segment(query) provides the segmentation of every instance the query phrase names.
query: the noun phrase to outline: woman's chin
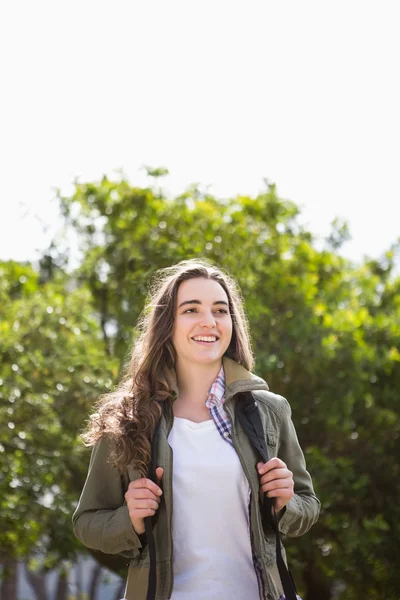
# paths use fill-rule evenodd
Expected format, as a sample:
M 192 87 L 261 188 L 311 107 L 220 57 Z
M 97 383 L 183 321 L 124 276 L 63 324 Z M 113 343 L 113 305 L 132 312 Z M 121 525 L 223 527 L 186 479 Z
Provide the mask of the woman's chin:
M 205 354 L 193 357 L 193 361 L 194 363 L 206 365 L 207 364 L 213 364 L 222 360 L 222 356 L 218 353 L 213 353 Z

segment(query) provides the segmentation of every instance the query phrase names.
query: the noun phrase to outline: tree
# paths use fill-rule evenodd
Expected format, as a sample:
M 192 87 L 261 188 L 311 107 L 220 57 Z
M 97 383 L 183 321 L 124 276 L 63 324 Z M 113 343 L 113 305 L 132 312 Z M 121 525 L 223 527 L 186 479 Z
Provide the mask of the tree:
M 31 266 L 9 261 L 0 265 L 1 346 L 0 351 L 0 425 L 2 433 L 0 447 L 0 511 L 1 515 L 0 546 L 2 555 L 10 558 L 30 557 L 34 563 L 37 555 L 46 556 L 41 568 L 45 572 L 59 564 L 62 559 L 74 557 L 78 546 L 71 529 L 71 509 L 77 501 L 81 490 L 82 463 L 86 465 L 90 452 L 76 441 L 91 405 L 101 389 L 109 389 L 118 373 L 118 363 L 106 355 L 99 319 L 90 306 L 90 292 L 84 287 L 76 287 L 73 281 L 60 272 L 56 272 L 53 279 L 44 283 L 43 276 Z M 39 582 L 34 572 L 31 578 Z

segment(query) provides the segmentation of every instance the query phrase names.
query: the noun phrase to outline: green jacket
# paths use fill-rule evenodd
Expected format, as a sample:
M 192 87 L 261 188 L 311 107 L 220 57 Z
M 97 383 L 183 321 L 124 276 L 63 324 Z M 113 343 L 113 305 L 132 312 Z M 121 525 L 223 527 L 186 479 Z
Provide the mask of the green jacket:
M 286 399 L 270 392 L 265 381 L 251 373 L 231 359 L 223 357 L 226 382 L 225 408 L 232 422 L 232 441 L 240 459 L 251 488 L 251 525 L 254 548 L 262 566 L 264 579 L 268 591 L 267 600 L 278 600 L 282 592 L 280 580 L 276 565 L 275 535 L 271 528 L 263 530 L 259 498 L 259 476 L 256 470 L 257 457 L 238 421 L 235 417 L 235 394 L 251 390 L 257 401 L 265 433 L 270 458 L 278 455 L 293 473 L 295 493 L 281 513 L 279 527 L 284 535 L 295 537 L 304 534 L 316 521 L 319 515 L 320 503 L 314 493 L 313 487 L 291 418 L 291 409 Z M 140 474 L 130 465 L 122 474 L 108 463 L 110 447 L 107 437 L 103 437 L 93 448 L 87 478 L 73 518 L 74 534 L 85 546 L 110 554 L 120 554 L 130 560 L 125 595 L 126 600 L 146 600 L 149 569 L 149 558 L 147 545 L 143 549 L 139 538 L 132 526 L 124 496 L 130 482 L 138 478 Z M 172 500 L 172 472 L 173 464 L 172 451 L 168 443 L 168 436 L 173 424 L 172 404 L 166 403 L 161 421 L 157 451 L 157 465 L 164 468 L 162 483 L 163 493 L 158 511 L 159 515 L 154 530 L 157 553 L 157 600 L 167 600 L 171 595 L 173 586 L 172 538 L 171 534 Z

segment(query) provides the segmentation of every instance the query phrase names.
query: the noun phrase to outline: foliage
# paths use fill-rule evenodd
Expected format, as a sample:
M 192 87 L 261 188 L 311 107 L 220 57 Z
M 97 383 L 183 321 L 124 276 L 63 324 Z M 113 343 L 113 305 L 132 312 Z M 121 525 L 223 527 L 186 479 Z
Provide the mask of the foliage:
M 0 547 L 3 554 L 26 556 L 35 550 L 45 552 L 48 569 L 77 551 L 70 524 L 71 508 L 81 490 L 82 465 L 86 462 L 87 452 L 76 440 L 87 414 L 88 408 L 100 390 L 110 387 L 117 374 L 117 363 L 106 356 L 98 319 L 90 307 L 90 292 L 86 288 L 73 289 L 72 282 L 61 276 L 46 283 L 40 280 L 39 274 L 29 265 L 8 262 L 1 264 L 0 303 L 1 308 L 0 389 L 1 406 L 0 413 L 1 434 L 0 453 L 0 508 L 2 527 L 0 531 Z
M 68 557 L 77 549 L 70 530 L 70 513 L 85 479 L 87 453 L 76 440 L 93 399 L 116 382 L 119 369 L 127 355 L 136 323 L 146 298 L 148 281 L 156 269 L 189 257 L 204 256 L 224 267 L 239 279 L 246 303 L 257 360 L 256 371 L 269 382 L 271 389 L 289 398 L 293 411 L 293 418 L 322 506 L 320 521 L 304 538 L 287 541 L 291 563 L 305 598 L 322 600 L 332 598 L 332 582 L 340 580 L 345 586 L 340 600 L 383 597 L 394 600 L 400 593 L 400 576 L 394 566 L 399 549 L 400 529 L 399 483 L 400 427 L 397 392 L 400 382 L 400 278 L 395 275 L 400 246 L 394 244 L 381 259 L 366 259 L 358 266 L 340 256 L 340 246 L 350 236 L 346 224 L 335 222 L 324 250 L 317 250 L 312 235 L 299 225 L 297 205 L 279 198 L 273 184 L 255 198 L 243 196 L 220 200 L 194 186 L 174 199 L 148 188 L 135 188 L 124 179 L 111 181 L 105 177 L 99 182 L 77 183 L 72 197 L 59 197 L 62 214 L 79 241 L 82 263 L 73 273 L 65 273 L 66 253 L 60 252 L 55 269 L 46 269 L 44 282 L 32 266 L 4 262 L 0 286 L 1 318 L 1 391 L 0 425 L 5 433 L 0 456 L 0 512 L 7 529 L 0 533 L 1 548 L 16 548 L 22 556 L 33 546 L 44 545 L 51 556 Z M 152 168 L 152 177 L 164 174 Z

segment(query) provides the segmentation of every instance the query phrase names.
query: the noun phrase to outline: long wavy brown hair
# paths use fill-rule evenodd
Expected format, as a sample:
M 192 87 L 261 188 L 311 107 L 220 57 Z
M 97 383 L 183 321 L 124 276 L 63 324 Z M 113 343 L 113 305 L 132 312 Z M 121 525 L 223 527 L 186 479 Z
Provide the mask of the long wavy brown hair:
M 113 450 L 110 461 L 122 471 L 130 462 L 142 476 L 146 475 L 151 456 L 151 441 L 157 422 L 161 415 L 163 402 L 171 401 L 173 394 L 171 382 L 175 380 L 174 373 L 176 354 L 172 341 L 178 288 L 183 281 L 195 278 L 213 279 L 218 282 L 227 294 L 233 327 L 231 342 L 225 354 L 251 371 L 254 363 L 247 319 L 244 311 L 242 297 L 237 283 L 233 277 L 204 259 L 190 259 L 157 271 L 150 282 L 148 301 L 137 323 L 139 334 L 133 346 L 130 360 L 125 367 L 123 377 L 116 390 L 100 397 L 90 418 L 86 430 L 81 437 L 86 446 L 94 445 L 103 435 L 109 435 Z

